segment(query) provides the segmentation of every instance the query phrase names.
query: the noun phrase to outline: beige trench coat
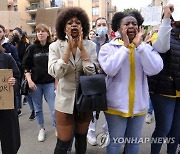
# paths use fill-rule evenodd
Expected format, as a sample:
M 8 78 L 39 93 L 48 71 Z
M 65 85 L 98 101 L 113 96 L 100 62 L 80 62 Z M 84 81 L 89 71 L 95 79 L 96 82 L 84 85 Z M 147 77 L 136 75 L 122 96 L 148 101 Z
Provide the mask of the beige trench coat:
M 81 54 L 80 50 L 77 48 L 75 59 L 71 53 L 70 58 L 68 64 L 65 63 L 62 58 L 63 54 L 66 50 L 67 46 L 67 41 L 64 41 L 58 40 L 49 45 L 49 51 L 48 72 L 48 73 L 54 77 L 55 78 L 59 80 L 58 83 L 57 92 L 55 102 L 55 109 L 58 111 L 70 114 L 72 114 L 74 109 L 75 98 L 76 90 L 79 79 L 80 74 L 84 73 L 88 75 L 95 73 L 95 69 L 93 63 L 97 64 L 97 58 L 96 47 L 95 43 L 89 40 L 84 40 L 83 43 L 86 51 L 91 62 L 86 61 L 82 61 Z

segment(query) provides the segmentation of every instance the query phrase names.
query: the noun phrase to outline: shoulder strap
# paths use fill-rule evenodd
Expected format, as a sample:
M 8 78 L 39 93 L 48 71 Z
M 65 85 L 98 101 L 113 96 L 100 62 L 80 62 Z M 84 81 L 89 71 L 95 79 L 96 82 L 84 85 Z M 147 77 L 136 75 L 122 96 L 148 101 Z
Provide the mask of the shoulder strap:
M 96 74 L 99 74 L 97 67 L 93 62 L 93 66 L 94 64 Z

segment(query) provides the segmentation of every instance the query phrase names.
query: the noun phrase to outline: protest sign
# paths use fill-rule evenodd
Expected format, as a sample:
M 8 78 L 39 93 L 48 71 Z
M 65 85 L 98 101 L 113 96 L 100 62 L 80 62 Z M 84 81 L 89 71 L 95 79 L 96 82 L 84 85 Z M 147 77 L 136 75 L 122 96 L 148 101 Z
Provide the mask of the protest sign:
M 20 27 L 20 23 L 21 19 L 20 12 L 16 11 L 0 11 L 0 24 L 1 24 L 7 29 L 14 29 L 16 27 Z
M 7 81 L 8 81 L 9 77 L 12 77 L 13 75 L 12 70 L 10 69 L 0 69 L 0 110 L 14 109 L 14 95 L 13 86 L 10 86 Z
M 44 23 L 45 24 L 50 27 L 54 27 L 56 20 L 57 17 L 60 10 L 61 10 L 60 8 L 57 8 L 53 9 L 39 9 L 37 10 L 36 19 L 36 24 Z
M 160 6 L 150 6 L 146 7 L 143 7 L 141 10 L 141 15 L 143 16 L 144 20 L 143 25 L 150 25 L 152 26 L 157 25 L 161 23 L 162 13 L 162 7 Z

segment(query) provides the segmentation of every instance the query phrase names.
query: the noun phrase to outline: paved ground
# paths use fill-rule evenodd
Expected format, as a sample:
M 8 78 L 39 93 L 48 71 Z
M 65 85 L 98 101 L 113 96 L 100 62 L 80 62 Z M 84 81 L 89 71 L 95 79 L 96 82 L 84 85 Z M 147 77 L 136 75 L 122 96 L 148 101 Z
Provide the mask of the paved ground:
M 45 126 L 46 130 L 46 140 L 43 142 L 38 142 L 37 137 L 38 133 L 38 129 L 36 125 L 36 121 L 30 121 L 28 120 L 30 113 L 29 106 L 27 105 L 23 105 L 22 116 L 19 117 L 20 123 L 21 139 L 21 143 L 22 143 L 20 148 L 18 154 L 53 154 L 53 152 L 55 145 L 56 141 L 55 132 L 51 124 L 51 120 L 48 108 L 46 103 L 44 103 Z M 87 150 L 87 154 L 105 154 L 105 149 L 106 148 L 102 149 L 97 146 L 92 146 L 88 144 Z M 150 137 L 154 128 L 154 121 L 152 124 L 148 125 L 149 124 L 144 124 L 142 137 Z M 140 154 L 149 154 L 150 148 L 150 143 L 142 143 L 140 149 Z M 101 127 L 103 123 L 103 116 L 102 113 L 98 122 L 97 130 L 97 134 L 103 131 Z M 161 151 L 161 154 L 166 154 L 166 147 L 164 144 L 163 147 Z M 72 152 L 72 154 L 75 154 L 74 149 L 73 147 Z

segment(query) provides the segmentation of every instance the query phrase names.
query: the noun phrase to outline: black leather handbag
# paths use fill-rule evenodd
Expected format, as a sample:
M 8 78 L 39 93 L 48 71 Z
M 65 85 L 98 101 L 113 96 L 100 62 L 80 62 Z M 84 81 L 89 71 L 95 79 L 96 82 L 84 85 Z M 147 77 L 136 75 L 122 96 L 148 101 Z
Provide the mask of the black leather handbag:
M 91 112 L 96 111 L 98 112 L 107 110 L 106 90 L 105 76 L 107 75 L 103 74 L 98 74 L 98 72 L 96 67 L 95 65 L 96 70 L 96 74 L 91 75 L 87 76 L 84 75 L 80 77 L 79 83 L 76 95 L 76 107 L 79 113 L 80 112 Z
M 29 91 L 29 87 L 28 82 L 25 76 L 23 80 L 22 79 L 21 87 L 21 91 L 20 89 L 21 95 L 27 95 Z

